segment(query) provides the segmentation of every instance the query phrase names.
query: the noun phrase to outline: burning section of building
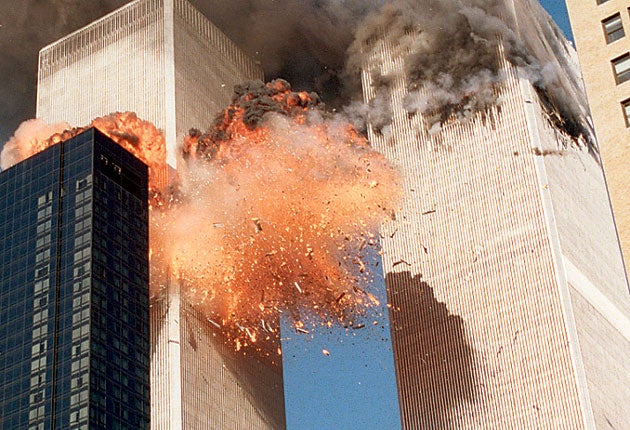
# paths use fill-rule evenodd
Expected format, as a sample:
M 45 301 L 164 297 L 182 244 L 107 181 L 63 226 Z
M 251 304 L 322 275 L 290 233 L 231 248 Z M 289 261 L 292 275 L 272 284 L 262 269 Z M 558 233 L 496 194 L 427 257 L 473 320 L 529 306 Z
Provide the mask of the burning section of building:
M 394 0 L 368 15 L 356 32 L 354 41 L 348 48 L 347 75 L 356 75 L 365 63 L 374 66 L 369 79 L 372 93 L 370 105 L 352 104 L 345 111 L 359 123 L 366 119 L 376 131 L 387 135 L 395 113 L 389 95 L 393 88 L 404 87 L 405 93 L 402 105 L 409 116 L 422 115 L 423 129 L 435 131 L 449 121 L 470 119 L 475 113 L 488 111 L 502 103 L 498 86 L 507 80 L 502 63 L 506 62 L 519 68 L 519 73 L 532 83 L 545 105 L 550 121 L 592 152 L 597 152 L 592 131 L 587 120 L 588 110 L 581 97 L 582 85 L 578 74 L 567 74 L 566 70 L 573 69 L 570 43 L 558 33 L 558 29 L 548 15 L 540 12 L 540 6 L 530 1 L 490 0 L 440 0 L 432 2 L 430 6 L 411 0 Z M 384 46 L 403 64 L 391 69 L 379 69 L 372 55 Z
M 372 150 L 365 139 L 349 125 L 325 113 L 316 95 L 292 91 L 287 81 L 277 80 L 269 83 L 253 82 L 237 87 L 233 102 L 217 118 L 205 134 L 193 129 L 185 139 L 176 189 L 160 189 L 154 174 L 164 169 L 165 161 L 163 136 L 155 127 L 130 113 L 114 114 L 94 120 L 92 124 L 151 166 L 154 201 L 151 217 L 151 264 L 172 273 L 182 281 L 182 293 L 233 341 L 237 349 L 263 339 L 278 338 L 278 312 L 289 311 L 298 329 L 310 324 L 353 324 L 365 307 L 379 303 L 374 296 L 360 288 L 361 282 L 370 279 L 363 257 L 367 247 L 376 246 L 379 223 L 392 214 L 399 197 L 397 174 L 383 156 Z M 78 133 L 83 129 L 77 128 L 55 133 L 46 139 L 14 138 L 7 146 L 7 153 L 29 155 Z M 151 282 L 156 289 L 160 282 Z

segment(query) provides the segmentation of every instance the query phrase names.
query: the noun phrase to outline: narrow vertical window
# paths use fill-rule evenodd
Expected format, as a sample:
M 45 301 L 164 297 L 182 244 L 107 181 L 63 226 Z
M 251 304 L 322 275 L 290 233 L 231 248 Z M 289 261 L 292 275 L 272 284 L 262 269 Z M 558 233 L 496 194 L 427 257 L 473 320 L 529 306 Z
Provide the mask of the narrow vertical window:
M 617 58 L 612 60 L 612 64 L 617 84 L 620 84 L 630 79 L 630 53 L 627 53 Z
M 626 124 L 626 127 L 630 128 L 630 99 L 628 99 L 620 103 L 621 104 Z
M 609 44 L 624 37 L 625 34 L 621 18 L 621 15 L 618 13 L 602 21 L 603 29 L 605 34 L 606 42 Z
M 600 5 L 609 1 L 610 0 L 597 0 L 597 4 Z

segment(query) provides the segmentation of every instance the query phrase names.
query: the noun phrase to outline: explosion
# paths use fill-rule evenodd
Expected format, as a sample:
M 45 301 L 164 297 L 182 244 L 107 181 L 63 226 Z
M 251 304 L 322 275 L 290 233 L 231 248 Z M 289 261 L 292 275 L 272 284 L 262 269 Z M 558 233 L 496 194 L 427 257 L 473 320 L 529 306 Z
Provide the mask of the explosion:
M 216 119 L 213 126 L 204 133 L 194 129 L 184 138 L 177 181 L 162 198 L 159 176 L 165 171 L 165 141 L 161 132 L 132 113 L 119 113 L 96 119 L 90 123 L 150 166 L 150 182 L 154 198 L 151 213 L 151 237 L 152 295 L 158 294 L 168 276 L 178 279 L 184 296 L 218 326 L 237 349 L 249 345 L 268 355 L 279 336 L 279 312 L 289 312 L 298 332 L 308 332 L 308 327 L 316 324 L 353 326 L 366 308 L 378 304 L 378 300 L 359 286 L 370 280 L 366 256 L 376 253 L 378 227 L 384 218 L 391 216 L 400 196 L 397 174 L 383 156 L 372 150 L 367 141 L 348 124 L 325 113 L 316 94 L 292 91 L 287 81 L 276 80 L 269 83 L 249 82 L 236 88 L 233 102 Z M 21 139 L 31 154 L 78 134 L 86 128 L 72 128 L 39 140 Z
M 375 234 L 381 221 L 390 214 L 399 197 L 397 176 L 384 157 L 370 149 L 366 140 L 347 124 L 326 116 L 315 93 L 293 92 L 286 81 L 276 80 L 266 84 L 253 82 L 236 88 L 232 104 L 221 113 L 206 134 L 192 129 L 184 141 L 183 156 L 186 161 L 179 171 L 181 182 L 177 203 L 167 211 L 162 232 L 168 260 L 185 285 L 191 301 L 220 320 L 237 346 L 275 337 L 278 332 L 278 312 L 286 310 L 291 313 L 297 329 L 304 331 L 304 323 L 331 325 L 335 323 L 350 325 L 366 306 L 379 304 L 375 297 L 359 288 L 359 281 L 369 279 L 364 258 L 366 247 L 378 244 Z

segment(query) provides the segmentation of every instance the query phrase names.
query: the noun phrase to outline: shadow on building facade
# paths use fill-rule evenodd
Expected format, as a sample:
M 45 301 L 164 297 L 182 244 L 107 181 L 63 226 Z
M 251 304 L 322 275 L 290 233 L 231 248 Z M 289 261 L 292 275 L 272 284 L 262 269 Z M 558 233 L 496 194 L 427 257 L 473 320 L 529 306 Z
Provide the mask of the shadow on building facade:
M 432 288 L 421 279 L 421 275 L 413 276 L 408 272 L 388 273 L 385 278 L 389 300 L 392 306 L 390 311 L 392 339 L 394 351 L 399 399 L 401 415 L 413 418 L 402 422 L 418 424 L 409 428 L 435 429 L 457 427 L 457 408 L 475 401 L 474 353 L 466 338 L 464 322 L 460 316 L 451 314 L 445 304 L 436 300 Z

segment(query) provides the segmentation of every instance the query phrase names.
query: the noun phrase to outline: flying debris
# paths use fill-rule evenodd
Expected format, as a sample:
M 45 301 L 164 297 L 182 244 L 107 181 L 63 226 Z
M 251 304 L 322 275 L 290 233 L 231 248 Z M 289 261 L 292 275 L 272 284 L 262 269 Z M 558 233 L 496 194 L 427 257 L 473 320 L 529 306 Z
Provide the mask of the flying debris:
M 395 267 L 399 265 L 404 264 L 408 266 L 411 266 L 411 264 L 405 260 L 404 259 L 400 259 L 398 260 L 392 264 L 392 267 Z
M 211 319 L 209 318 L 207 318 L 207 321 L 217 328 L 220 329 L 221 327 L 222 326 Z

